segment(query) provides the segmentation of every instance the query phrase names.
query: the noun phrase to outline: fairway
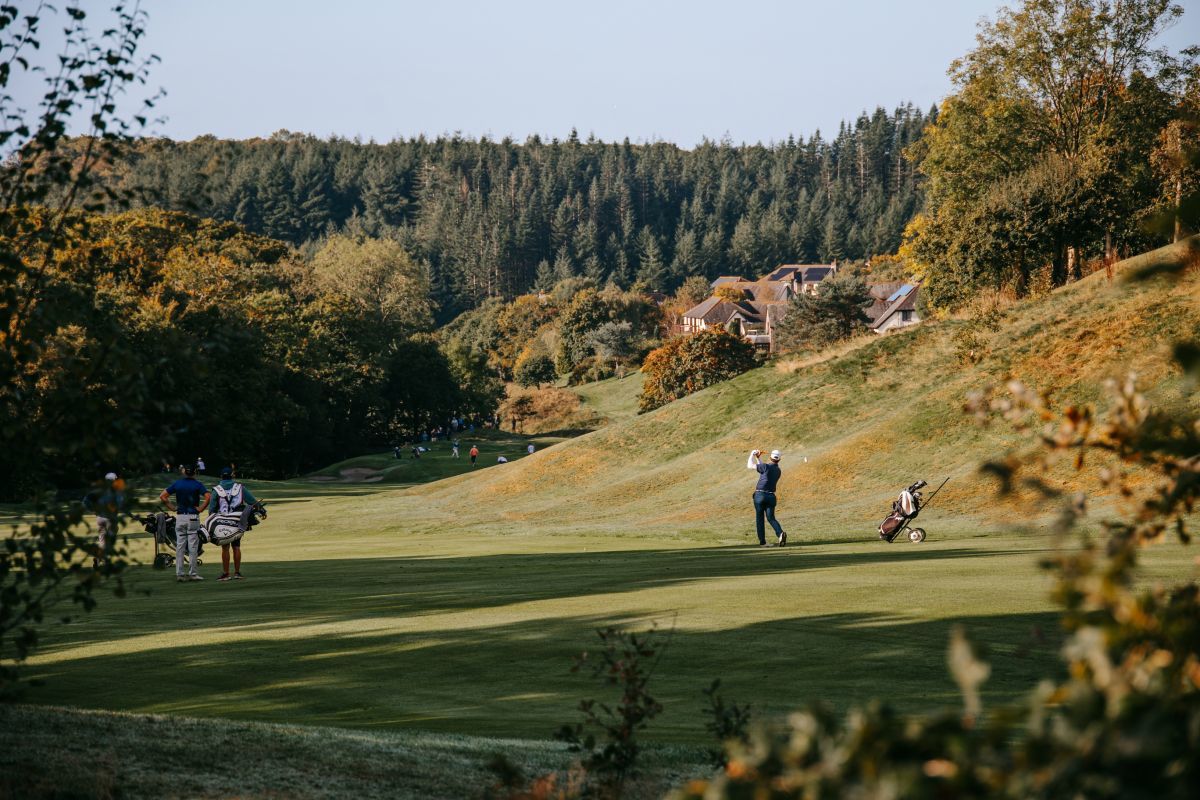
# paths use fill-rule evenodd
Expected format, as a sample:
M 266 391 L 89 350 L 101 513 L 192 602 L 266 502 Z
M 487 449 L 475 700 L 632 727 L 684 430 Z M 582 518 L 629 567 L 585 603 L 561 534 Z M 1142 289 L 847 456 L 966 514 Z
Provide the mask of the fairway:
M 78 624 L 52 629 L 28 674 L 45 682 L 28 700 L 85 707 L 367 729 L 396 728 L 544 739 L 560 724 L 573 719 L 577 700 L 601 693 L 583 675 L 569 673 L 573 655 L 593 645 L 596 627 L 662 628 L 670 641 L 651 686 L 667 710 L 651 729 L 651 739 L 682 742 L 703 741 L 700 689 L 719 676 L 731 696 L 772 714 L 819 699 L 841 708 L 884 694 L 905 710 L 953 707 L 959 701 L 943 663 L 948 629 L 961 622 L 990 650 L 994 673 L 986 688 L 989 701 L 1011 700 L 1053 669 L 1059 633 L 1036 562 L 1052 548 L 1047 534 L 971 536 L 943 521 L 923 545 L 879 543 L 868 538 L 812 542 L 799 534 L 794 547 L 760 550 L 737 536 L 691 539 L 538 532 L 493 534 L 479 527 L 408 534 L 402 519 L 364 526 L 351 510 L 361 504 L 384 505 L 400 490 L 316 487 L 295 484 L 254 486 L 261 495 L 290 494 L 246 540 L 246 581 L 218 584 L 216 552 L 207 550 L 204 583 L 176 585 L 170 572 L 136 568 L 128 599 L 107 601 Z M 1155 564 L 1168 573 L 1185 568 L 1187 554 L 1179 547 L 1157 552 Z M 134 551 L 145 557 L 149 542 L 135 538 Z

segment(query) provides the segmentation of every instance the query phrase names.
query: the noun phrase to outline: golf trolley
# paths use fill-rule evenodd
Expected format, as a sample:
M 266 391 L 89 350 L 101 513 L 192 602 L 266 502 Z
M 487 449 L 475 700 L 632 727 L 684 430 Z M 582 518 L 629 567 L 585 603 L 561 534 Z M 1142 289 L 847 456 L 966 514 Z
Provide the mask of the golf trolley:
M 168 567 L 174 561 L 177 542 L 174 516 L 161 512 L 148 514 L 138 519 L 146 532 L 154 539 L 154 558 L 152 563 L 154 568 L 161 569 Z M 202 536 L 197 555 L 197 564 L 201 564 L 200 554 L 203 550 L 204 540 Z
M 926 531 L 922 528 L 909 526 L 949 480 L 948 476 L 927 499 L 923 500 L 920 490 L 929 485 L 925 480 L 919 480 L 902 491 L 897 499 L 892 504 L 892 512 L 880 524 L 878 528 L 879 538 L 890 543 L 905 532 L 912 543 L 920 543 L 926 539 Z

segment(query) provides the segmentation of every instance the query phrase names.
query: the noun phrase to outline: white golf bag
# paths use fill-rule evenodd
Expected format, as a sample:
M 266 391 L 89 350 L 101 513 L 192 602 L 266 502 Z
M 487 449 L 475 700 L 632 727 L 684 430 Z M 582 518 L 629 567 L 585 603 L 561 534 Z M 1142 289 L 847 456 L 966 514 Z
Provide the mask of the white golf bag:
M 257 522 L 256 511 L 265 517 L 265 510 L 259 511 L 261 504 L 254 506 L 245 506 L 243 498 L 243 488 L 241 484 L 235 483 L 228 491 L 219 485 L 214 488 L 218 502 L 218 513 L 210 515 L 202 524 L 202 534 L 207 541 L 217 545 L 226 545 L 238 542 L 247 530 Z

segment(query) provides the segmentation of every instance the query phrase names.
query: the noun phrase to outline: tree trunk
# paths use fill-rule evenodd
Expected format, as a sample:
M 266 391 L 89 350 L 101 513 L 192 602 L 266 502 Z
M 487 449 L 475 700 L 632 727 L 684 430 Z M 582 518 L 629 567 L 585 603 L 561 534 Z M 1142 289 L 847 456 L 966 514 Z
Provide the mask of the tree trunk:
M 1180 172 L 1176 177 L 1174 202 L 1175 204 L 1175 214 L 1173 242 L 1180 242 L 1184 237 L 1184 231 L 1181 216 L 1182 194 L 1182 176 Z

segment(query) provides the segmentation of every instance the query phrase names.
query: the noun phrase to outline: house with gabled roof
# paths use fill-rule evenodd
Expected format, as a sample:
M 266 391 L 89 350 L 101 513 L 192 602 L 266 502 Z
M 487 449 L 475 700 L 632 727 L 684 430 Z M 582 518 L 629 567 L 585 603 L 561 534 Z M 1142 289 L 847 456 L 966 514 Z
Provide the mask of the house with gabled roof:
M 679 331 L 684 334 L 699 332 L 719 324 L 729 330 L 738 332 L 760 349 L 775 351 L 775 330 L 787 312 L 789 301 L 799 293 L 815 293 L 819 283 L 837 272 L 835 263 L 824 265 L 784 264 L 757 280 L 750 281 L 738 276 L 721 276 L 712 282 L 713 289 L 722 291 L 683 313 Z M 868 284 L 873 301 L 866 311 L 871 329 L 881 333 L 921 322 L 917 306 L 920 284 L 914 281 L 892 281 Z
M 736 330 L 757 347 L 766 350 L 774 350 L 774 327 L 786 312 L 787 304 L 798 292 L 814 292 L 816 284 L 836 271 L 836 264 L 826 265 L 782 265 L 759 280 L 749 281 L 737 276 L 720 276 L 711 283 L 713 289 L 722 291 L 683 313 L 679 330 L 684 334 L 693 333 L 721 324 L 728 330 Z
M 920 282 L 903 282 L 896 286 L 891 283 L 871 285 L 872 295 L 877 299 L 867 312 L 871 319 L 871 327 L 877 334 L 916 324 L 921 321 L 917 305 L 920 289 Z M 890 292 L 881 298 L 884 291 Z
M 813 294 L 821 281 L 837 272 L 837 264 L 836 260 L 829 264 L 788 264 L 779 266 L 762 279 L 769 281 L 783 281 L 791 283 L 795 292 Z

